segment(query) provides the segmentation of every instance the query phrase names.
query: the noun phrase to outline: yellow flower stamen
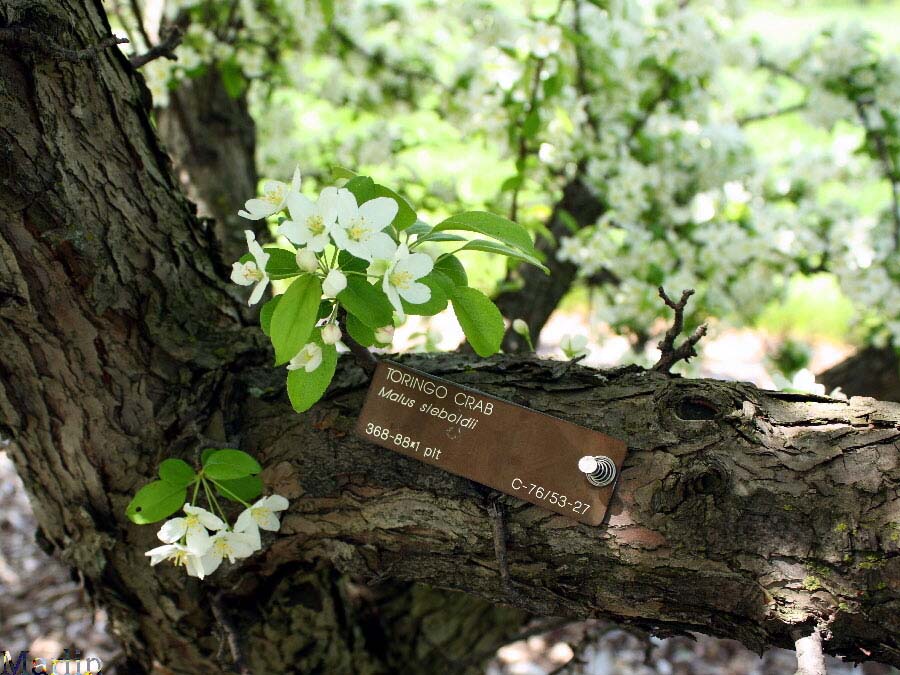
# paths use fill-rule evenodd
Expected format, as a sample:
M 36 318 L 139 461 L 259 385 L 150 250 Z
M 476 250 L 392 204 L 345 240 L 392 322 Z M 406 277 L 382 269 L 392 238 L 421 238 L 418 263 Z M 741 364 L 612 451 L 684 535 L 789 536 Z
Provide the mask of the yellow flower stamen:
M 408 272 L 393 272 L 389 277 L 389 282 L 391 286 L 400 289 L 405 289 L 409 288 L 413 280 L 412 274 Z

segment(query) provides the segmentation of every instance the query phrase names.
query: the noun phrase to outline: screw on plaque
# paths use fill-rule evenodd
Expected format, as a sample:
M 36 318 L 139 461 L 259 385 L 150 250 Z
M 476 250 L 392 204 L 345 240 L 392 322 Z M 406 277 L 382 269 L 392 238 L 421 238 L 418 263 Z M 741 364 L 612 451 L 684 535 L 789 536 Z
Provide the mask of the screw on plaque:
M 603 487 L 612 483 L 616 477 L 616 467 L 614 461 L 608 457 L 600 455 L 596 456 L 587 455 L 579 459 L 578 466 L 579 470 L 585 474 L 588 481 L 593 485 L 597 487 Z

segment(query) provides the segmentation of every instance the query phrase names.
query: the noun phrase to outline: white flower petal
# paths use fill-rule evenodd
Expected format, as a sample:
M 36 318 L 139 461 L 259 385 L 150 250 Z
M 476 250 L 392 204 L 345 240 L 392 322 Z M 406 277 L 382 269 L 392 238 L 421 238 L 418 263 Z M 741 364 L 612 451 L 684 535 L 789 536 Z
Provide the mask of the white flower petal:
M 201 512 L 197 513 L 200 522 L 206 529 L 215 531 L 225 529 L 226 525 L 218 516 L 202 508 Z
M 151 566 L 154 566 L 170 557 L 180 548 L 172 544 L 166 544 L 164 545 L 145 552 L 145 556 L 149 556 L 151 558 L 150 562 Z
M 397 252 L 398 248 L 397 244 L 389 235 L 380 232 L 372 237 L 369 242 L 369 249 L 374 260 L 393 260 Z
M 186 547 L 189 552 L 195 555 L 202 556 L 208 552 L 212 543 L 211 537 L 204 527 L 195 527 L 188 530 L 187 534 Z
M 202 564 L 201 558 L 193 555 L 188 555 L 185 561 L 186 570 L 189 576 L 196 577 L 202 580 L 207 573 Z
M 301 182 L 301 172 L 298 163 L 295 167 L 293 174 L 290 188 L 291 192 L 296 192 L 299 190 Z
M 336 213 L 338 221 L 343 227 L 348 227 L 350 222 L 358 214 L 358 207 L 356 199 L 352 192 L 344 188 L 337 190 L 336 201 Z
M 248 557 L 254 553 L 257 549 L 253 545 L 253 541 L 247 534 L 237 533 L 231 533 L 227 535 L 229 545 L 233 551 L 230 557 L 239 559 Z
M 187 528 L 186 518 L 178 517 L 165 522 L 158 532 L 157 536 L 162 541 L 169 544 L 179 541 L 185 535 Z
M 305 244 L 308 236 L 308 230 L 299 223 L 292 220 L 286 220 L 281 223 L 277 229 L 277 234 L 284 236 L 294 244 L 301 245 Z
M 408 302 L 412 304 L 421 304 L 427 302 L 431 297 L 431 289 L 426 285 L 418 282 L 414 282 L 407 287 L 398 290 L 400 296 Z
M 395 269 L 398 271 L 407 272 L 412 275 L 413 279 L 418 279 L 429 274 L 432 270 L 434 265 L 433 260 L 429 255 L 422 253 L 414 253 L 403 259 L 398 262 Z
M 284 497 L 278 494 L 274 494 L 263 498 L 258 501 L 257 504 L 274 511 L 281 511 L 286 510 L 289 506 L 289 501 Z
M 214 572 L 220 566 L 223 559 L 222 553 L 214 549 L 212 549 L 200 558 L 198 567 L 200 571 L 199 578 L 203 579 L 205 575 L 208 575 Z
M 234 525 L 234 531 L 239 532 L 246 532 L 251 526 L 255 527 L 255 522 L 251 513 L 251 509 L 247 508 L 240 513 Z
M 305 223 L 307 219 L 317 213 L 317 206 L 303 194 L 293 192 L 287 196 L 287 206 L 292 220 L 297 221 L 301 223 Z
M 362 204 L 359 208 L 359 212 L 371 226 L 372 229 L 381 230 L 390 225 L 397 213 L 399 208 L 397 203 L 394 199 L 386 197 L 378 197 Z
M 254 279 L 250 278 L 247 273 L 247 268 L 245 264 L 240 262 L 234 262 L 232 266 L 231 281 L 240 285 L 245 286 L 251 285 L 254 283 Z
M 254 232 L 250 230 L 245 230 L 245 234 L 249 250 L 256 262 L 258 269 L 264 272 L 269 259 L 270 255 L 264 251 L 260 244 L 256 241 Z
M 269 201 L 257 198 L 249 199 L 245 204 L 245 211 L 239 211 L 239 215 L 250 220 L 259 220 L 267 217 L 273 214 L 278 210 L 277 205 L 273 204 Z
M 252 292 L 248 301 L 248 305 L 252 306 L 258 302 L 262 297 L 266 289 L 269 282 L 268 276 L 265 276 L 262 281 L 259 282 Z
M 347 279 L 344 273 L 337 269 L 331 269 L 325 279 L 322 285 L 322 290 L 326 297 L 334 298 L 347 287 Z

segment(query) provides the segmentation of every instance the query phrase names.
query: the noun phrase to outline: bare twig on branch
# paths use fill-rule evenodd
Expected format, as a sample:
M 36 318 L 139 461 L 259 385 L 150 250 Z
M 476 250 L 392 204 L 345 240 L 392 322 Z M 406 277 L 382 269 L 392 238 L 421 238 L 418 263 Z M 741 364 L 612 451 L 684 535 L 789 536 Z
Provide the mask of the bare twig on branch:
M 676 303 L 667 295 L 663 287 L 659 287 L 658 291 L 661 298 L 668 307 L 672 308 L 675 314 L 672 324 L 658 345 L 662 355 L 652 369 L 658 372 L 669 373 L 671 369 L 677 362 L 682 360 L 687 361 L 698 354 L 694 347 L 707 332 L 707 324 L 702 324 L 676 348 L 675 339 L 681 334 L 684 324 L 684 312 L 688 299 L 695 293 L 693 289 L 684 290 L 680 300 Z
M 110 35 L 105 37 L 95 44 L 81 49 L 72 49 L 63 47 L 50 40 L 49 36 L 22 26 L 7 26 L 0 29 L 0 42 L 7 42 L 15 44 L 45 53 L 57 60 L 78 62 L 96 58 L 100 52 L 120 44 L 130 43 L 127 38 Z
M 139 55 L 135 55 L 130 58 L 130 62 L 133 67 L 137 69 L 158 58 L 162 57 L 172 60 L 177 60 L 177 55 L 173 52 L 182 42 L 184 35 L 182 30 L 176 26 L 171 26 L 166 30 L 162 40 L 144 53 Z
M 251 675 L 251 672 L 245 661 L 241 647 L 238 632 L 232 620 L 228 615 L 222 599 L 221 593 L 210 596 L 210 604 L 214 617 L 224 633 L 233 662 L 235 670 L 241 675 Z

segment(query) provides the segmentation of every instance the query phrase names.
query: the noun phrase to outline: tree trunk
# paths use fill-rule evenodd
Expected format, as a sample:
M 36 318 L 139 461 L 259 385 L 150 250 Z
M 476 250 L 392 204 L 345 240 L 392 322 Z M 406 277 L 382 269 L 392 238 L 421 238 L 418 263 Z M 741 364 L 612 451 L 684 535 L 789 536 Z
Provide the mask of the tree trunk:
M 190 199 L 197 204 L 199 216 L 212 218 L 215 237 L 220 243 L 224 262 L 230 264 L 246 252 L 245 229 L 252 229 L 259 235 L 265 227 L 265 221 L 248 221 L 236 215 L 246 199 L 257 193 L 258 178 L 255 161 L 256 138 L 255 125 L 249 113 L 245 94 L 233 99 L 227 92 L 218 69 L 213 66 L 202 76 L 184 81 L 170 96 L 170 105 L 156 111 L 160 136 L 175 165 L 176 172 Z
M 864 398 L 845 402 L 759 390 L 746 384 L 682 379 L 633 368 L 604 371 L 511 356 L 482 360 L 460 355 L 407 358 L 409 364 L 626 440 L 630 449 L 606 526 L 588 527 L 507 497 L 510 585 L 501 584 L 483 490 L 461 478 L 372 446 L 350 434 L 364 394 L 365 377 L 344 361 L 327 398 L 304 416 L 292 413 L 263 335 L 243 321 L 205 235 L 157 143 L 141 86 L 118 51 L 102 52 L 94 62 L 66 62 L 0 43 L 0 208 L 0 423 L 33 501 L 44 536 L 108 610 L 128 656 L 127 672 L 146 672 L 155 660 L 178 674 L 217 668 L 219 648 L 231 642 L 252 672 L 465 672 L 528 614 L 607 618 L 661 632 L 699 631 L 738 639 L 755 648 L 793 645 L 797 632 L 822 626 L 826 652 L 900 665 L 900 494 L 900 406 Z M 207 445 L 240 447 L 260 458 L 266 484 L 292 500 L 281 531 L 257 557 L 199 583 L 168 567 L 150 568 L 142 552 L 155 544 L 154 528 L 133 526 L 124 516 L 125 504 L 165 456 L 193 459 Z M 14 3 L 0 0 L 0 26 L 19 21 L 72 49 L 94 44 L 109 31 L 99 2 Z M 398 597 L 397 605 L 337 578 L 336 571 L 372 581 L 388 578 L 460 590 L 519 610 L 483 606 L 477 617 L 445 609 L 455 596 L 429 597 L 427 588 Z M 380 637 L 393 631 L 423 631 L 434 646 L 419 641 L 415 653 Z
M 897 350 L 892 347 L 881 347 L 867 346 L 843 361 L 817 376 L 818 381 L 825 385 L 827 392 L 839 387 L 849 396 L 859 395 L 870 396 L 884 400 L 900 402 L 900 361 Z
M 502 313 L 511 320 L 521 317 L 527 324 L 536 344 L 541 330 L 555 309 L 574 283 L 577 273 L 577 266 L 570 262 L 558 260 L 557 255 L 559 238 L 573 234 L 567 223 L 567 214 L 579 228 L 594 224 L 604 211 L 604 206 L 585 184 L 577 177 L 565 186 L 561 200 L 556 204 L 547 227 L 554 239 L 540 238 L 535 247 L 546 257 L 545 264 L 550 270 L 549 276 L 534 266 L 520 265 L 506 281 L 518 285 L 517 289 L 502 293 L 494 299 Z M 519 352 L 527 349 L 526 340 L 510 329 L 504 339 L 504 350 L 508 352 Z

